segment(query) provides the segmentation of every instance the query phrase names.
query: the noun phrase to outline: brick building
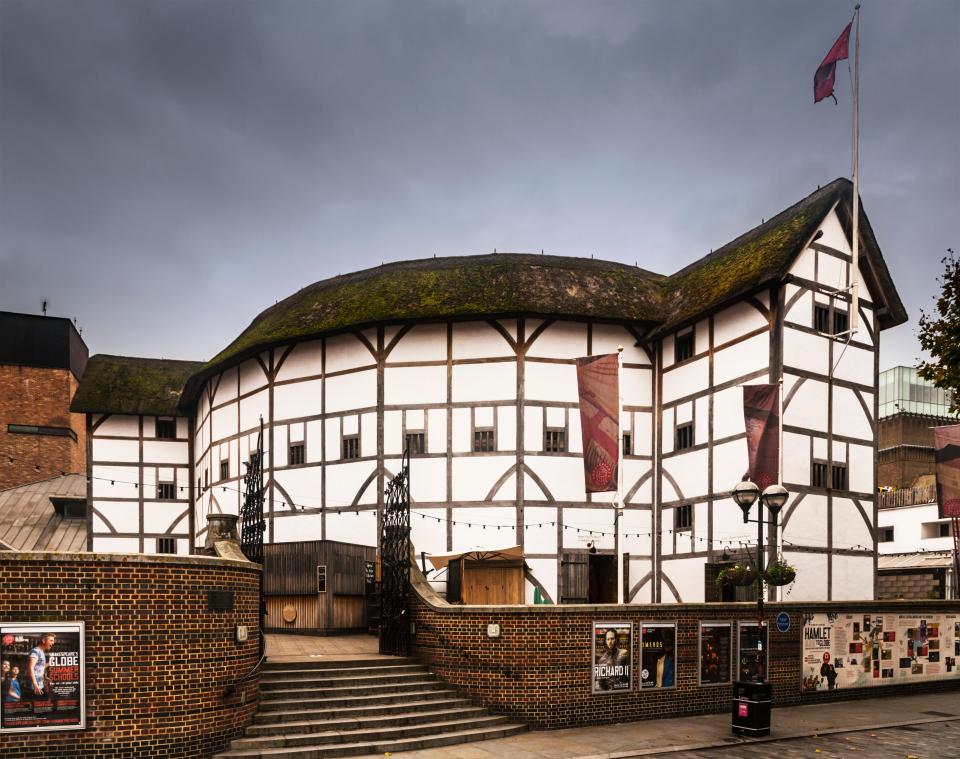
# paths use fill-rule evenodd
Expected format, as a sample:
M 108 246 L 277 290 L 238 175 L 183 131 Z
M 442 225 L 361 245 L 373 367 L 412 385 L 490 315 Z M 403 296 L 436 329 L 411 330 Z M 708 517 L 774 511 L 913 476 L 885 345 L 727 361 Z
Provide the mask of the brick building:
M 61 473 L 86 473 L 86 437 L 85 414 L 71 413 L 70 405 L 86 366 L 89 350 L 70 319 L 5 312 L 0 312 L 0 490 L 61 475 Z

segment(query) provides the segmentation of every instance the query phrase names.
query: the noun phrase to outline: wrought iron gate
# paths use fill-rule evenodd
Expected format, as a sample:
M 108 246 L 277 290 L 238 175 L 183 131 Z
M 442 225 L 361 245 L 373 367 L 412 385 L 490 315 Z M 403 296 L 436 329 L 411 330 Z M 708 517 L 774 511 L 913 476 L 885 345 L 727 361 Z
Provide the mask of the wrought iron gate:
M 410 617 L 408 607 L 408 600 L 410 588 L 410 563 L 411 559 L 409 485 L 409 448 L 404 454 L 400 472 L 391 480 L 385 492 L 387 499 L 382 519 L 379 543 L 381 570 L 381 602 L 379 653 L 401 656 L 410 655 Z
M 265 521 L 263 513 L 264 499 L 263 474 L 263 420 L 261 416 L 256 451 L 251 453 L 250 461 L 243 463 L 247 469 L 244 476 L 245 494 L 241 514 L 241 550 L 249 561 L 263 565 L 264 559 L 263 538 L 265 530 Z M 259 637 L 260 657 L 263 658 L 265 650 L 265 640 L 263 631 L 265 626 L 266 607 L 263 591 L 263 572 L 260 576 L 259 608 L 260 614 L 260 630 Z

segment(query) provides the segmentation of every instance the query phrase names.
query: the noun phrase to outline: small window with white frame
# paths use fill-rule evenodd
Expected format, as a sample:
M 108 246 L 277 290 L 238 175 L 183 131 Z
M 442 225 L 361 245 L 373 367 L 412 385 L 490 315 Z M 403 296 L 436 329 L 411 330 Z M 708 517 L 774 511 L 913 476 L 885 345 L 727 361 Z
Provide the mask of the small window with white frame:
M 473 452 L 491 452 L 495 450 L 495 436 L 493 428 L 475 428 L 474 433 L 473 448 Z
M 360 458 L 360 440 L 359 435 L 356 434 L 352 435 L 345 435 L 342 439 L 342 459 L 348 460 Z

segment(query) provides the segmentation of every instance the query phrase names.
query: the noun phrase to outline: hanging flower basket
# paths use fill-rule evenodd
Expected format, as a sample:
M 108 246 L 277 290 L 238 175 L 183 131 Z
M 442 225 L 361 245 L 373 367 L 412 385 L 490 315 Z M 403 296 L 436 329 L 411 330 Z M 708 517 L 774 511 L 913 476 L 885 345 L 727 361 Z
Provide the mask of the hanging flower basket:
M 771 564 L 764 572 L 764 578 L 767 584 L 771 586 L 783 586 L 788 585 L 794 581 L 797 573 L 795 568 L 781 558 Z
M 758 574 L 756 568 L 752 565 L 741 565 L 742 567 L 734 584 L 743 587 L 750 586 L 756 583 L 758 578 Z
M 755 568 L 751 565 L 737 563 L 721 570 L 717 575 L 715 582 L 718 586 L 748 586 L 757 581 L 757 573 Z

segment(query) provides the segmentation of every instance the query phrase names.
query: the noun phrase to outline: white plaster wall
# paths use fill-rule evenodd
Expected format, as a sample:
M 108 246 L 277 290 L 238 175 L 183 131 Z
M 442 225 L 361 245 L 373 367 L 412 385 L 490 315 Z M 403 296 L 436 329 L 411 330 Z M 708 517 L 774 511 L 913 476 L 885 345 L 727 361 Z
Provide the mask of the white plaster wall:
M 463 359 L 501 357 L 514 357 L 514 351 L 500 333 L 488 324 L 481 322 L 466 322 L 453 324 L 453 356 L 454 360 Z M 511 337 L 516 339 L 516 322 L 508 320 L 499 322 L 504 326 Z
M 467 364 L 453 366 L 452 393 L 454 402 L 468 402 L 502 400 L 510 400 L 516 397 L 516 361 L 511 359 L 506 361 L 477 364 Z
M 371 369 L 326 378 L 326 407 L 327 413 L 333 413 L 376 406 L 377 390 L 377 375 L 375 370 Z
M 707 358 L 702 358 L 683 363 L 663 374 L 663 403 L 669 403 L 677 399 L 707 388 L 709 367 Z
M 111 553 L 139 553 L 139 542 L 137 538 L 122 538 L 100 537 L 94 537 L 94 543 L 93 548 L 94 552 Z
M 453 527 L 453 551 L 461 551 L 480 548 L 489 549 L 510 547 L 517 544 L 515 532 L 507 527 L 516 523 L 515 509 L 506 507 L 475 508 L 459 507 L 453 510 L 455 523 Z M 497 531 L 497 525 L 502 528 Z
M 354 334 L 345 334 L 326 338 L 326 370 L 328 374 L 361 367 L 374 365 L 374 359 L 368 348 Z M 376 346 L 376 340 L 375 335 L 371 344 Z
M 586 495 L 583 474 L 582 459 L 563 456 L 536 456 L 530 455 L 525 458 L 526 465 L 537 474 L 547 487 L 553 499 L 560 501 L 583 501 Z M 546 500 L 545 496 L 531 494 L 525 496 L 531 500 Z M 595 494 L 595 500 L 602 500 L 604 496 L 600 494 Z M 534 485 L 534 494 L 539 490 L 538 486 Z
M 527 357 L 533 357 L 566 358 L 571 359 L 587 355 L 587 325 L 582 323 L 560 321 L 552 324 L 540 334 L 527 351 Z M 595 355 L 599 353 L 604 351 L 595 351 Z
M 743 341 L 718 350 L 714 355 L 714 383 L 721 384 L 730 381 L 754 371 L 766 368 L 769 364 L 769 333 L 763 333 Z M 706 387 L 707 383 L 705 378 L 701 387 Z
M 848 476 L 848 484 L 851 490 L 855 492 L 872 494 L 874 490 L 873 471 L 874 453 L 871 447 L 855 445 L 851 445 L 849 449 Z M 865 508 L 869 505 L 865 501 Z M 872 509 L 872 503 L 868 507 Z
M 438 366 L 392 368 L 388 366 L 385 370 L 384 387 L 385 404 L 390 405 L 411 405 L 444 402 L 446 398 L 447 369 L 445 365 Z
M 432 554 L 441 554 L 446 553 L 446 509 L 432 509 L 411 505 L 411 539 L 417 555 L 422 551 Z
M 240 387 L 240 394 L 245 395 L 257 389 L 265 386 L 267 382 L 266 377 L 259 363 L 254 359 L 249 359 L 239 365 Z M 201 395 L 200 417 L 202 417 L 204 411 L 205 397 Z
M 558 599 L 557 582 L 557 562 L 553 559 L 527 559 L 526 561 L 531 573 L 540 583 L 544 587 L 553 603 L 557 603 Z M 534 601 L 534 587 L 528 580 L 525 584 L 525 602 L 531 605 Z
M 143 443 L 143 451 L 144 461 L 154 463 L 188 464 L 189 458 L 188 445 L 186 441 L 173 441 L 169 440 L 153 441 L 148 440 Z
M 792 585 L 782 589 L 780 597 L 787 601 L 799 601 L 824 600 L 827 596 L 827 555 L 793 551 L 785 548 L 783 552 L 785 560 L 795 567 L 797 571 L 797 579 Z
M 798 368 L 828 376 L 830 368 L 828 358 L 828 339 L 826 338 L 790 329 L 784 329 L 783 336 L 784 366 Z
M 813 281 L 815 278 L 815 251 L 809 247 L 801 251 L 790 270 L 792 274 Z M 786 297 L 790 297 L 789 291 Z
M 275 385 L 274 390 L 274 422 L 312 415 L 317 413 L 321 407 L 322 384 L 321 379 L 303 380 L 293 384 Z M 216 432 L 213 437 L 217 437 Z
M 740 302 L 716 314 L 714 320 L 714 346 L 721 346 L 750 332 L 759 329 L 767 329 L 769 325 L 766 318 L 751 304 L 747 302 Z
M 797 545 L 804 546 L 825 548 L 827 544 L 827 528 L 828 524 L 826 496 L 808 493 L 796 508 L 786 526 L 781 528 L 781 534 L 784 540 Z M 791 497 L 780 517 L 782 526 L 783 521 L 793 502 Z
M 842 345 L 835 349 L 835 358 L 836 368 L 834 376 L 838 379 L 854 382 L 873 387 L 874 367 L 874 356 L 873 351 L 862 349 L 850 344 L 844 349 Z M 837 354 L 842 351 L 842 355 L 836 358 Z
M 127 533 L 139 531 L 139 505 L 134 499 L 128 502 L 102 501 L 94 504 L 95 510 L 93 517 L 93 533 L 107 533 L 112 532 Z
M 94 461 L 113 462 L 129 462 L 134 463 L 139 462 L 139 442 L 135 440 L 109 440 L 99 439 L 95 434 L 92 445 L 92 456 Z
M 713 408 L 714 418 L 714 438 L 719 439 L 744 433 L 745 427 L 743 413 L 743 392 L 742 388 L 734 386 L 713 394 L 714 402 Z
M 832 561 L 832 601 L 873 599 L 874 587 L 874 569 L 872 556 L 862 556 L 834 555 Z
M 784 424 L 823 432 L 827 432 L 828 394 L 828 387 L 826 383 L 818 380 L 806 378 L 797 390 L 784 410 Z M 791 381 L 785 380 L 785 385 L 792 385 L 796 381 L 791 375 L 787 374 Z M 791 391 L 786 389 L 785 395 Z
M 680 453 L 663 460 L 663 469 L 671 475 L 683 492 L 675 498 L 690 498 L 703 495 L 709 492 L 707 480 L 707 452 L 704 448 L 699 450 Z M 664 477 L 664 496 L 663 501 L 676 500 L 667 496 L 668 489 L 673 489 Z
M 786 483 L 809 485 L 811 473 L 810 442 L 808 436 L 785 432 L 783 436 L 784 451 L 783 455 L 784 479 Z
M 240 400 L 240 426 L 242 430 L 258 429 L 261 416 L 263 417 L 265 424 L 269 421 L 269 400 L 267 390 L 262 390 L 249 397 Z M 199 450 L 204 450 L 209 443 L 209 429 L 205 424 L 202 433 L 203 445 Z
M 864 520 L 863 516 L 852 501 L 846 498 L 834 497 L 833 502 L 833 542 L 834 546 L 847 549 L 859 546 L 864 549 L 873 550 L 873 531 L 871 525 Z M 868 518 L 872 522 L 872 503 L 861 503 Z
M 482 501 L 497 481 L 517 461 L 511 456 L 482 456 L 453 458 L 453 501 Z
M 557 509 L 553 507 L 543 507 L 529 506 L 524 509 L 524 549 L 526 553 L 557 553 L 557 530 L 556 526 L 557 514 Z
M 650 361 L 643 349 L 636 346 L 636 337 L 625 328 L 619 325 L 603 324 L 593 324 L 592 355 L 599 355 L 617 352 L 618 345 L 623 347 L 623 362 L 628 363 L 649 365 Z
M 413 502 L 443 502 L 446 498 L 446 459 L 432 458 L 412 457 L 410 465 L 410 494 Z M 400 466 L 394 466 L 391 471 L 398 471 Z
M 447 361 L 447 326 L 443 324 L 424 324 L 413 326 L 399 341 L 394 347 L 388 357 L 388 362 L 437 361 Z
M 276 378 L 277 382 L 305 377 L 320 375 L 322 371 L 322 340 L 312 340 L 295 345 L 286 356 Z M 275 355 L 278 362 L 283 351 L 281 351 Z
M 572 364 L 552 364 L 529 361 L 525 363 L 525 395 L 528 400 L 559 401 L 573 402 L 578 399 L 577 388 L 576 367 Z
M 935 538 L 923 538 L 922 528 L 924 524 L 950 522 L 939 518 L 938 506 L 935 502 L 915 506 L 880 509 L 878 513 L 878 527 L 894 527 L 894 540 L 889 542 L 878 542 L 878 550 L 880 554 L 911 553 L 918 551 L 942 551 L 953 550 L 953 537 Z
M 376 511 L 361 511 L 357 514 L 350 512 L 345 512 L 341 514 L 326 514 L 326 539 L 331 540 L 371 546 L 376 545 Z
M 105 420 L 100 423 L 94 435 L 105 436 L 123 436 L 137 438 L 139 435 L 139 417 L 128 415 L 109 415 Z M 94 423 L 98 422 L 100 418 L 95 418 Z
M 294 516 L 285 515 L 274 519 L 274 533 L 273 538 L 274 542 L 290 542 L 308 540 L 319 540 L 322 533 L 322 518 L 320 514 L 298 514 Z M 365 542 L 361 539 L 350 542 Z
M 673 593 L 666 582 L 662 582 L 662 599 L 666 602 L 676 601 L 690 603 L 703 602 L 705 579 L 703 558 L 677 559 L 668 559 L 664 557 L 661 565 L 664 576 L 669 578 L 679 594 L 679 598 L 675 598 Z

